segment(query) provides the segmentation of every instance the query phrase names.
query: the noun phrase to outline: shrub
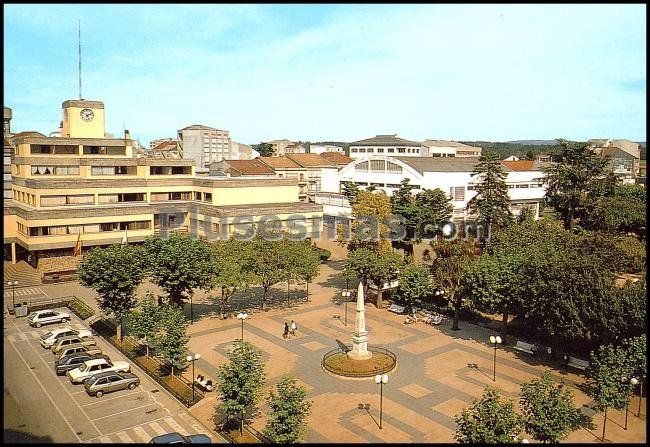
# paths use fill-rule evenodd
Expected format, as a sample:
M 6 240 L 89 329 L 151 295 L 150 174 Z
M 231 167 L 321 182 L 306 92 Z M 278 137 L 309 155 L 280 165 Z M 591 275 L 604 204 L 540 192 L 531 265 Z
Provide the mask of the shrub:
M 331 252 L 329 250 L 317 247 L 315 247 L 319 254 L 320 260 L 322 262 L 328 261 L 331 256 Z
M 71 300 L 67 302 L 67 307 L 81 319 L 84 320 L 94 315 L 95 311 L 76 297 Z

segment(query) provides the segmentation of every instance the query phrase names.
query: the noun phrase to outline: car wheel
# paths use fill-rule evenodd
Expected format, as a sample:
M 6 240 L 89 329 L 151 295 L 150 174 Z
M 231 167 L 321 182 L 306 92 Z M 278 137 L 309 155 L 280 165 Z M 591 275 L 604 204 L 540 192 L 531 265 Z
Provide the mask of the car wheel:
M 38 322 L 34 325 L 38 328 L 40 328 L 42 326 L 40 322 Z
M 131 390 L 136 389 L 134 388 L 138 385 L 135 383 L 131 383 L 128 385 L 128 389 Z
M 97 391 L 95 395 L 95 396 L 99 398 L 100 397 L 102 397 L 103 393 L 104 395 L 103 391 Z

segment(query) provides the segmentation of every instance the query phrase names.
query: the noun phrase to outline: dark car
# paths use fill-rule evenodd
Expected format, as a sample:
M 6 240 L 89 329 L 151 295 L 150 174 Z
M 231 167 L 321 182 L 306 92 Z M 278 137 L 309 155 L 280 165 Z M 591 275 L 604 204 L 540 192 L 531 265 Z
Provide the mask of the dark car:
M 169 433 L 152 438 L 149 443 L 173 444 L 174 443 L 211 443 L 210 439 L 207 435 L 203 434 L 198 434 L 186 436 L 182 435 L 178 433 L 174 432 L 175 433 Z
M 96 374 L 87 379 L 83 382 L 86 392 L 91 396 L 101 397 L 104 393 L 126 389 L 133 390 L 140 384 L 140 379 L 134 374 L 127 372 L 108 371 Z
M 82 365 L 85 361 L 94 359 L 103 358 L 109 360 L 109 357 L 107 355 L 99 354 L 91 354 L 87 352 L 80 352 L 72 354 L 66 355 L 55 361 L 55 370 L 57 375 L 65 375 L 67 371 L 74 369 Z

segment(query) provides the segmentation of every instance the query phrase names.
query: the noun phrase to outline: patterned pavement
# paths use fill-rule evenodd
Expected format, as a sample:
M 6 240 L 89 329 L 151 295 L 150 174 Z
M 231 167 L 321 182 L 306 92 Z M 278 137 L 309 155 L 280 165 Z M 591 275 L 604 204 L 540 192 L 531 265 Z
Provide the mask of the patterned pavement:
M 540 375 L 549 365 L 506 347 L 497 350 L 496 382 L 492 381 L 494 351 L 487 341 L 494 331 L 461 321 L 461 331 L 451 331 L 451 321 L 445 321 L 439 328 L 420 323 L 403 325 L 404 317 L 366 303 L 366 322 L 370 344 L 386 347 L 397 355 L 397 365 L 383 391 L 383 429 L 379 430 L 379 387 L 371 379 L 346 379 L 329 374 L 321 368 L 322 355 L 338 346 L 338 340 L 349 345 L 354 326 L 354 304 L 348 304 L 347 328 L 344 324 L 342 307 L 334 304 L 333 299 L 341 289 L 332 276 L 337 272 L 328 265 L 321 268 L 321 275 L 310 287 L 310 302 L 303 301 L 290 309 L 280 308 L 264 312 L 251 308 L 247 309 L 250 317 L 244 324 L 244 338 L 262 350 L 267 379 L 265 394 L 284 374 L 292 374 L 306 387 L 313 404 L 305 442 L 454 442 L 455 416 L 480 396 L 487 385 L 500 388 L 505 396 L 517 400 L 521 383 Z M 202 359 L 196 363 L 199 372 L 214 380 L 217 367 L 227 361 L 227 351 L 241 335 L 241 322 L 233 318 L 222 320 L 205 312 L 190 328 L 190 351 L 201 353 Z M 640 420 L 636 415 L 637 396 L 631 404 L 627 430 L 623 430 L 624 411 L 609 411 L 606 438 L 614 442 L 646 442 L 644 399 Z M 602 416 L 584 405 L 592 405 L 591 399 L 574 386 L 585 380 L 581 375 L 556 369 L 552 372 L 557 380 L 562 380 L 574 390 L 576 405 L 583 407 L 583 412 L 594 416 L 595 429 L 578 429 L 569 436 L 568 442 L 596 442 L 602 431 Z M 218 401 L 215 393 L 209 393 L 204 400 L 189 411 L 207 426 Z M 298 335 L 288 340 L 282 338 L 283 323 L 292 319 L 298 323 Z M 266 421 L 264 413 L 269 408 L 262 404 L 262 415 L 253 422 L 252 426 L 261 431 Z M 370 404 L 370 410 L 359 409 L 359 404 Z M 277 289 L 279 293 L 286 290 L 286 285 Z M 211 308 L 205 300 L 205 310 Z

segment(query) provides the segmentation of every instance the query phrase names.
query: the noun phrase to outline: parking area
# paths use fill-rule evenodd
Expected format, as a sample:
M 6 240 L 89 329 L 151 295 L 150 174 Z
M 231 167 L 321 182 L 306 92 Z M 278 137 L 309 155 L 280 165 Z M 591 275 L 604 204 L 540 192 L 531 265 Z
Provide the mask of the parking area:
M 100 398 L 89 396 L 82 385 L 73 385 L 66 376 L 57 376 L 54 370 L 55 355 L 49 350 L 41 347 L 39 339 L 40 335 L 62 324 L 50 324 L 37 329 L 30 327 L 26 318 L 16 318 L 11 316 L 4 319 L 5 393 L 9 393 L 18 404 L 25 418 L 23 431 L 42 436 L 48 436 L 55 442 L 130 443 L 145 443 L 155 436 L 176 431 L 184 435 L 200 433 L 208 434 L 214 442 L 224 442 L 210 433 L 189 414 L 183 406 L 172 398 L 142 371 L 130 361 L 131 371 L 140 378 L 141 384 L 133 390 L 125 390 L 108 393 Z M 114 361 L 128 359 L 100 337 L 95 337 L 98 346 Z M 89 329 L 73 314 L 70 326 L 80 329 Z

